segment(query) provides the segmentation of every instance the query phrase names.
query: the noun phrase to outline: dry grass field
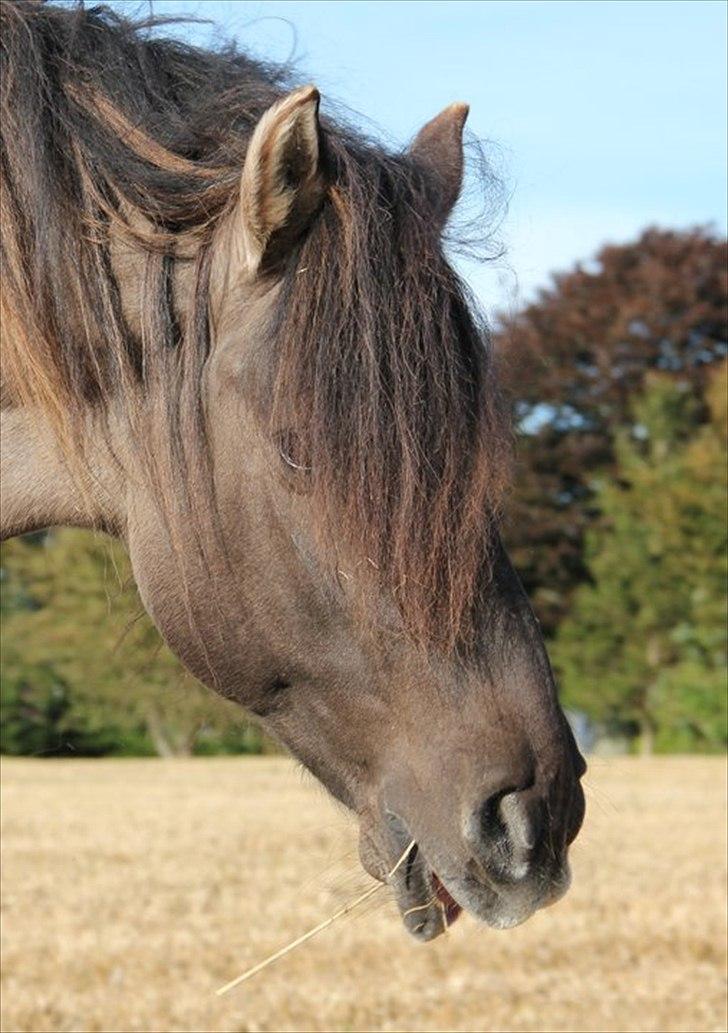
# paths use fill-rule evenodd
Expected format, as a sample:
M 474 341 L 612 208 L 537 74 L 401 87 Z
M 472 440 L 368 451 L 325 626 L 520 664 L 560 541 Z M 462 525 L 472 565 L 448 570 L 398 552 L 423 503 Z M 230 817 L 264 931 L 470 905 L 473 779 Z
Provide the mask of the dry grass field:
M 725 765 L 721 759 L 594 760 L 588 777 L 588 822 L 573 852 L 574 887 L 566 899 L 516 930 L 496 933 L 465 918 L 431 946 L 408 939 L 385 893 L 223 1000 L 214 997 L 214 988 L 333 911 L 370 884 L 355 861 L 355 835 L 350 821 L 288 761 L 278 758 L 182 761 L 6 761 L 3 765 L 3 1031 L 181 1031 L 396 1030 L 721 1031 L 725 1029 Z

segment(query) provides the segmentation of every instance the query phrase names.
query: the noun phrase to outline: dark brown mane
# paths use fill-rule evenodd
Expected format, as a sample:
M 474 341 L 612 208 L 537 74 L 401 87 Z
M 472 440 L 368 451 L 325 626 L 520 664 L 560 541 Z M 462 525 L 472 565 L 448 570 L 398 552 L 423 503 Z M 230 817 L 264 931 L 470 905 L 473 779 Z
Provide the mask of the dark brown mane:
M 3 314 L 12 332 L 5 335 L 6 399 L 43 408 L 70 449 L 86 402 L 103 412 L 111 400 L 136 398 L 146 378 L 167 377 L 169 434 L 181 484 L 205 437 L 198 386 L 208 353 L 209 274 L 215 230 L 236 205 L 242 165 L 251 131 L 262 114 L 290 85 L 288 71 L 265 66 L 232 49 L 202 50 L 151 33 L 157 22 L 132 23 L 106 7 L 65 9 L 28 3 L 2 3 L 2 124 Z M 461 283 L 444 258 L 431 218 L 425 174 L 405 155 L 393 154 L 326 120 L 326 158 L 332 187 L 305 240 L 285 265 L 273 338 L 275 361 L 271 432 L 291 434 L 312 472 L 312 500 L 326 526 L 348 536 L 379 571 L 416 639 L 450 648 L 471 638 L 476 601 L 487 569 L 488 544 L 507 478 L 508 434 L 493 380 L 487 341 Z M 145 301 L 139 329 L 127 326 L 111 258 L 111 241 L 128 237 L 146 254 Z M 193 270 L 185 311 L 174 311 L 172 279 L 181 263 Z

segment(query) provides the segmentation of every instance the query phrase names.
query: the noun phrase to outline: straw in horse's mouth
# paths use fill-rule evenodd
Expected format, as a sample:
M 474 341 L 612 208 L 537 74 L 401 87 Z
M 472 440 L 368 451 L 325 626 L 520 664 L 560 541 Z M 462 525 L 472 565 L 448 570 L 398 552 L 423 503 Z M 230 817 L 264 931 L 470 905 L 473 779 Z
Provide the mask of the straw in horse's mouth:
M 410 863 L 417 853 L 417 845 L 412 839 L 388 875 L 385 883 L 379 883 L 372 886 L 357 898 L 341 908 L 331 916 L 319 923 L 311 929 L 264 959 L 218 989 L 215 993 L 219 996 L 226 994 L 239 985 L 266 969 L 270 965 L 284 957 L 297 947 L 306 942 L 375 894 L 394 876 L 405 862 Z
M 376 893 L 399 873 L 405 879 L 405 886 L 408 890 L 416 868 L 420 884 L 424 882 L 433 891 L 425 903 L 408 908 L 402 912 L 404 919 L 416 912 L 432 912 L 433 907 L 437 907 L 441 917 L 441 927 L 435 930 L 431 927 L 426 939 L 430 939 L 447 929 L 463 910 L 452 897 L 438 876 L 425 862 L 416 842 L 412 839 L 386 877 L 386 881 L 373 886 L 334 914 L 227 983 L 216 991 L 218 997 L 225 994 L 262 971 L 328 927 Z M 416 935 L 428 924 L 426 916 L 421 923 L 410 930 Z
M 405 865 L 401 867 L 392 883 L 405 926 L 416 938 L 429 940 L 446 931 L 458 917 L 463 909 L 449 892 L 442 880 L 427 861 L 417 843 L 413 843 Z

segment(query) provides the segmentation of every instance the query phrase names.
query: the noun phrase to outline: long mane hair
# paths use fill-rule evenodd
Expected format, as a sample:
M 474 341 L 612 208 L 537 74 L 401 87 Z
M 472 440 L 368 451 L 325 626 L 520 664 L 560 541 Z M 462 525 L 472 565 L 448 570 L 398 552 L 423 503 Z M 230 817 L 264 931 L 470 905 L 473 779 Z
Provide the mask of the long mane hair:
M 155 482 L 158 495 L 173 495 L 196 483 L 188 469 L 205 467 L 205 423 L 200 384 L 210 349 L 210 270 L 216 230 L 236 206 L 247 145 L 258 118 L 292 85 L 289 70 L 263 64 L 228 44 L 215 50 L 198 48 L 154 32 L 163 19 L 132 22 L 108 7 L 72 8 L 12 0 L 2 4 L 2 299 L 6 403 L 35 406 L 44 412 L 69 454 L 78 448 L 85 413 L 103 414 L 121 401 L 138 454 L 148 453 L 136 416 L 146 383 L 163 382 L 172 468 Z M 312 471 L 311 501 L 322 525 L 353 540 L 397 601 L 406 625 L 417 640 L 449 650 L 472 640 L 499 507 L 509 474 L 509 431 L 494 379 L 488 342 L 463 285 L 444 257 L 432 214 L 427 176 L 406 154 L 395 154 L 332 120 L 324 120 L 329 193 L 302 243 L 286 260 L 271 338 L 274 366 L 269 426 L 293 431 L 298 452 Z M 112 256 L 119 239 L 140 250 L 146 264 L 137 325 L 130 325 Z M 181 266 L 188 272 L 185 298 L 173 287 Z M 205 505 L 199 494 L 186 503 L 196 511 Z

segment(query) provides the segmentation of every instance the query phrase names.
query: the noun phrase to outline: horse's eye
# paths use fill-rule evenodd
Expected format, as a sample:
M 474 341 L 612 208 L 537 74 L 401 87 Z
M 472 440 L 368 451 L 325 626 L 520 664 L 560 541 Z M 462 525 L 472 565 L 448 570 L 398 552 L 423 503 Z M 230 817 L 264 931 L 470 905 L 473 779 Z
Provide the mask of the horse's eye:
M 289 431 L 280 435 L 278 439 L 278 450 L 281 458 L 288 467 L 295 471 L 303 473 L 310 473 L 312 468 L 303 454 L 298 437 L 294 432 Z

